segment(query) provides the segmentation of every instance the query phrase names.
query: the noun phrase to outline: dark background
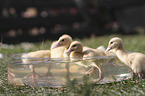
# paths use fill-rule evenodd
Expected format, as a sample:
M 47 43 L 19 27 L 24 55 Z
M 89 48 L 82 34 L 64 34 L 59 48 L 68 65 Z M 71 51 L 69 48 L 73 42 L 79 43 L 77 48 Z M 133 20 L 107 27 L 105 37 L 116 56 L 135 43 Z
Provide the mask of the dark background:
M 89 37 L 92 35 L 98 36 L 102 35 L 115 34 L 134 34 L 143 33 L 144 35 L 145 19 L 145 0 L 0 0 L 0 33 L 1 39 L 4 43 L 8 43 L 31 42 L 38 42 L 44 40 L 51 39 L 49 40 L 54 40 L 58 39 L 59 36 L 63 34 L 69 34 L 74 37 L 78 37 L 81 38 L 85 37 Z

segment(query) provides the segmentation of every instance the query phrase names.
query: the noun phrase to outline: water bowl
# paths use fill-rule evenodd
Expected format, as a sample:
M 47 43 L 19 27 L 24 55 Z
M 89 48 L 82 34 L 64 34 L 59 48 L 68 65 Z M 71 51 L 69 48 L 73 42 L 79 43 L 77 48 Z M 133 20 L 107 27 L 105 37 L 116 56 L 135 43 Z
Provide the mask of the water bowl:
M 100 79 L 96 83 L 100 84 L 109 83 L 122 80 L 131 78 L 131 74 L 132 75 L 130 70 L 126 65 L 122 63 L 117 59 L 115 55 L 107 56 L 90 57 L 80 58 L 33 58 L 24 58 L 22 55 L 27 53 L 20 53 L 18 54 L 13 54 L 8 56 L 12 59 L 10 59 L 10 63 L 8 65 L 8 80 L 9 84 L 24 85 L 26 84 L 32 86 L 43 86 L 58 87 L 65 86 L 68 79 L 71 80 L 76 79 L 80 84 L 83 83 L 83 77 L 86 76 L 91 80 L 94 81 Z M 99 71 L 97 68 L 98 66 L 100 69 Z M 101 79 L 98 78 L 102 77 L 101 78 Z

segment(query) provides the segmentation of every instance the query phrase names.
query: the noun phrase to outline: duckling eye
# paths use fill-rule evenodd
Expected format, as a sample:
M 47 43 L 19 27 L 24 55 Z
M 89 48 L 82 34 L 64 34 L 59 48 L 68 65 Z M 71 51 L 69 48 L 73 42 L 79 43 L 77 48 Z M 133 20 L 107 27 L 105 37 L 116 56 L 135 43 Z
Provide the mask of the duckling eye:
M 65 41 L 63 38 L 61 41 Z
M 78 45 L 74 45 L 71 47 L 76 47 Z
M 113 44 L 113 42 L 110 42 L 110 44 Z

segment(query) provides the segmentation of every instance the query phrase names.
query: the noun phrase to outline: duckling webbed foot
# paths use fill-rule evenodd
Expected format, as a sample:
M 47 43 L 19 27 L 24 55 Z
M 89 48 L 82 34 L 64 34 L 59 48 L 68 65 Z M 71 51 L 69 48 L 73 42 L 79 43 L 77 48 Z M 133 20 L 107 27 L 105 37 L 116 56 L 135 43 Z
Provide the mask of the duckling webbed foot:
M 30 74 L 24 77 L 24 78 L 28 78 L 37 79 L 41 77 L 41 76 L 34 72 L 31 72 Z

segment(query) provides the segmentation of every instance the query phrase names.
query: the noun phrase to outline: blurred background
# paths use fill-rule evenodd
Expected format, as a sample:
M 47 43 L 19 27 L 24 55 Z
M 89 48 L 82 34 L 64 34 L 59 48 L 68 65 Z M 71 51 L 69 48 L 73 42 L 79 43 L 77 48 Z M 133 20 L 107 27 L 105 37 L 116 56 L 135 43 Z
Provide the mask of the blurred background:
M 7 43 L 31 42 L 39 42 L 45 40 L 54 40 L 58 39 L 58 37 L 65 33 L 70 35 L 73 37 L 83 38 L 86 37 L 96 36 L 112 34 L 144 34 L 145 32 L 144 27 L 145 29 L 145 0 L 0 0 L 0 37 L 2 42 Z

